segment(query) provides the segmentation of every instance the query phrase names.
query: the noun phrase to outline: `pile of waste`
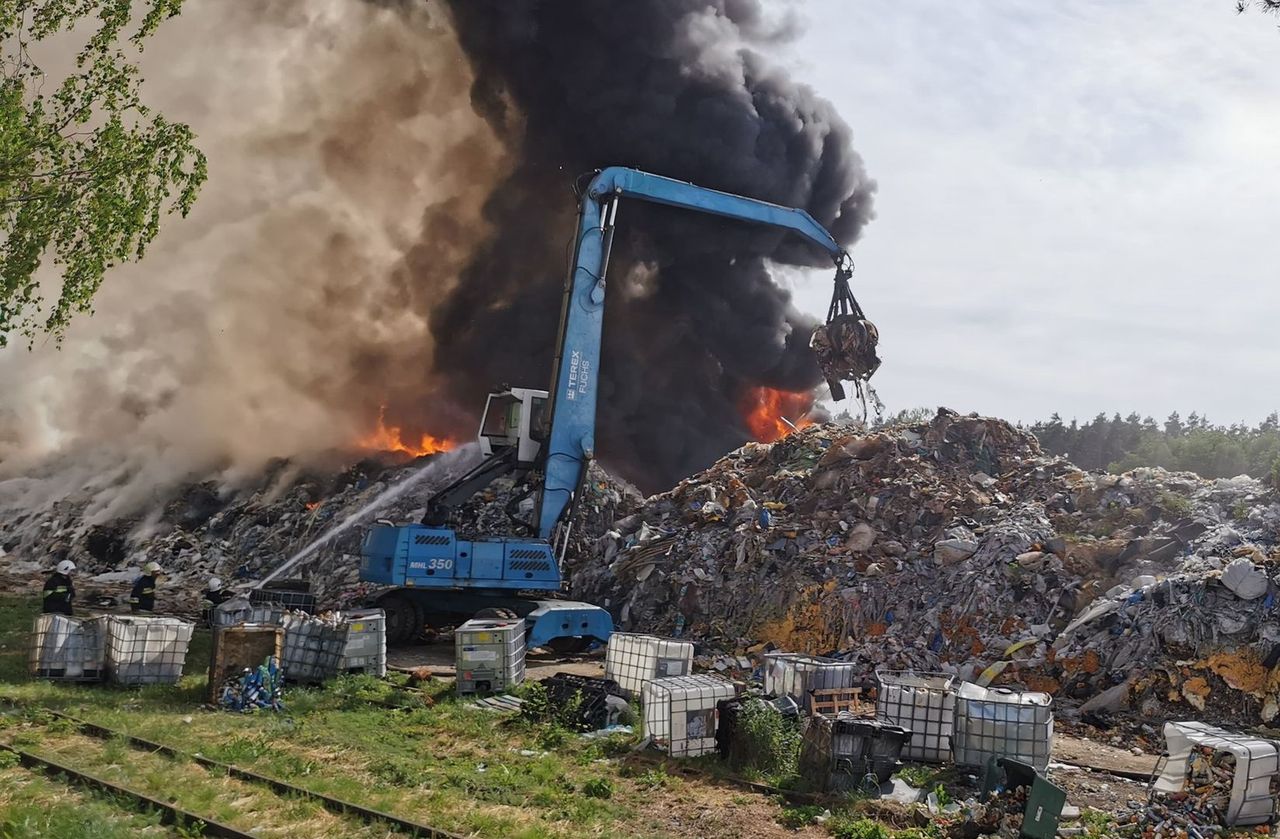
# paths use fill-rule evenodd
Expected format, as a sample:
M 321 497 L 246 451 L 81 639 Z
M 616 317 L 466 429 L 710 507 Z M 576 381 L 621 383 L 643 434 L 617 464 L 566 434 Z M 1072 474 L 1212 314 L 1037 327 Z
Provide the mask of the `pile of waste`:
M 764 645 L 841 657 L 874 668 L 946 672 L 983 683 L 1009 684 L 1095 702 L 1097 712 L 1177 702 L 1238 713 L 1242 705 L 1270 720 L 1279 710 L 1280 684 L 1270 673 L 1280 658 L 1280 614 L 1275 611 L 1280 505 L 1274 492 L 1249 477 L 1210 481 L 1191 474 L 1144 468 L 1121 475 L 1083 472 L 1061 458 L 1045 456 L 1032 435 L 1003 421 L 942 410 L 932 420 L 866 432 L 834 423 L 807 428 L 772 445 L 748 444 L 617 521 L 573 579 L 574 595 L 609 607 L 621 628 L 688 637 L 725 653 L 757 649 Z
M 223 685 L 218 695 L 218 704 L 221 708 L 241 712 L 257 710 L 269 710 L 278 711 L 283 709 L 283 674 L 275 657 L 270 655 L 258 668 L 247 668 L 238 676 L 228 679 Z
M 335 474 L 307 474 L 282 463 L 269 470 L 252 486 L 229 489 L 209 482 L 190 485 L 134 516 L 96 523 L 91 506 L 93 493 L 71 494 L 36 512 L 21 505 L 9 508 L 0 495 L 0 582 L 7 590 L 38 589 L 43 576 L 59 559 L 70 558 L 77 564 L 79 601 L 108 606 L 127 597 L 129 587 L 148 561 L 157 561 L 166 573 L 157 594 L 157 608 L 168 613 L 199 613 L 200 593 L 212 575 L 220 577 L 232 588 L 245 588 L 309 546 L 316 546 L 288 575 L 311 580 L 321 605 L 341 608 L 361 602 L 371 591 L 358 581 L 359 553 L 365 526 L 380 518 L 412 523 L 422 519 L 429 495 L 472 465 L 478 455 L 472 445 L 453 452 L 396 463 L 367 458 Z M 642 499 L 636 490 L 593 464 L 584 486 L 570 548 L 581 552 Z M 522 493 L 509 482 L 499 482 L 475 498 L 458 518 L 465 534 L 512 532 L 519 524 L 510 520 L 507 510 Z

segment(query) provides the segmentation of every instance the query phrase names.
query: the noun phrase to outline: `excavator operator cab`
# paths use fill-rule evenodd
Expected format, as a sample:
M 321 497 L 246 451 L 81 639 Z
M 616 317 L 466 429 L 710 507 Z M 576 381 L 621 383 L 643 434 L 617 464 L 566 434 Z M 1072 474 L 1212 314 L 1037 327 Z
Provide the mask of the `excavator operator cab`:
M 545 436 L 544 412 L 547 406 L 548 391 L 521 388 L 509 388 L 488 394 L 480 429 L 479 439 L 482 455 L 487 458 L 503 453 L 515 446 L 517 462 L 523 465 L 532 465 L 538 455 Z

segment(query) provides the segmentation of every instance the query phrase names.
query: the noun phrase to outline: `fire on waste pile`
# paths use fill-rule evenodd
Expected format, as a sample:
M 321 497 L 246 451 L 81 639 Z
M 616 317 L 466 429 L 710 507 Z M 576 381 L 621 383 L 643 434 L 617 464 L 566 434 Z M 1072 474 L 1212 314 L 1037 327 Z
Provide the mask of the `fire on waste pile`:
M 941 409 L 930 422 L 899 425 L 868 433 L 833 424 L 805 428 L 772 445 L 748 444 L 618 521 L 573 579 L 575 596 L 610 607 L 621 627 L 691 637 L 724 652 L 772 644 L 784 649 L 830 653 L 874 667 L 951 672 L 1081 699 L 1097 696 L 1103 711 L 1129 704 L 1149 710 L 1166 702 L 1184 702 L 1199 710 L 1218 700 L 1223 714 L 1245 707 L 1269 720 L 1277 715 L 1280 681 L 1269 675 L 1280 656 L 1280 614 L 1275 609 L 1280 504 L 1272 491 L 1250 478 L 1209 481 L 1190 474 L 1143 468 L 1123 475 L 1088 473 L 1042 453 L 1033 436 L 1003 421 Z
M 247 586 L 306 549 L 311 550 L 290 573 L 308 579 L 321 607 L 344 608 L 363 602 L 371 589 L 358 581 L 360 547 L 366 525 L 379 518 L 415 522 L 424 515 L 427 497 L 475 461 L 474 445 L 445 454 L 393 464 L 369 457 L 337 473 L 301 475 L 283 463 L 264 474 L 256 485 L 237 489 L 202 483 L 189 485 L 135 515 L 94 524 L 89 495 L 71 495 L 38 512 L 0 507 L 0 541 L 8 555 L 0 560 L 0 581 L 6 590 L 37 589 L 51 562 L 70 557 L 77 563 L 81 602 L 122 599 L 142 565 L 156 560 L 167 573 L 158 593 L 158 607 L 165 612 L 198 612 L 200 595 L 210 576 L 219 576 L 233 587 Z M 576 510 L 570 553 L 583 554 L 617 517 L 631 512 L 642 499 L 637 490 L 592 463 Z M 516 526 L 508 512 L 520 519 L 525 493 L 509 481 L 499 481 L 472 499 L 457 515 L 459 531 L 472 535 L 508 533 Z

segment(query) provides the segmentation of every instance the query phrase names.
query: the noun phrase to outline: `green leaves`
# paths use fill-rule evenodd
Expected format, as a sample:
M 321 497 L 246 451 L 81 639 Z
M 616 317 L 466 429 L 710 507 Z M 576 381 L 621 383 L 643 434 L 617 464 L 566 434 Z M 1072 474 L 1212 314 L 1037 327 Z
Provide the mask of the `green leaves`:
M 207 175 L 207 163 L 189 127 L 153 113 L 139 99 L 141 80 L 136 63 L 121 45 L 122 40 L 136 53 L 164 20 L 179 13 L 182 0 L 1 0 L 0 5 L 0 231 L 0 348 L 14 332 L 32 340 L 42 330 L 60 338 L 73 315 L 88 311 L 108 268 L 140 258 L 158 233 L 162 216 L 174 212 L 188 214 Z M 73 31 L 88 38 L 76 58 L 75 67 L 55 88 L 29 54 L 31 45 L 55 33 Z M 46 304 L 34 275 L 46 259 L 61 268 L 62 282 L 58 299 Z

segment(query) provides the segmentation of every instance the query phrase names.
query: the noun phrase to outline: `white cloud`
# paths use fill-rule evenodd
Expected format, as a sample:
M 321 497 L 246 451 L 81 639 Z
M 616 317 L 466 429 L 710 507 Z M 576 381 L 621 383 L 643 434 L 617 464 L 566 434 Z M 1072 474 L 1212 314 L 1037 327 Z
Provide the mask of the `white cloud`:
M 1280 34 L 1268 18 L 1235 15 L 1232 4 L 1181 0 L 1047 4 L 1025 0 L 995 4 L 900 3 L 887 0 L 811 0 L 803 6 L 811 26 L 783 61 L 836 105 L 854 127 L 856 145 L 880 185 L 876 219 L 855 251 L 858 298 L 881 329 L 884 365 L 875 382 L 891 408 L 938 403 L 1020 419 L 1135 411 L 1157 415 L 1194 409 L 1225 421 L 1260 418 L 1280 405 L 1274 383 L 1280 359 L 1273 334 L 1280 312 L 1280 248 L 1274 221 L 1280 202 L 1280 99 Z M 824 284 L 815 279 L 796 292 L 802 307 L 825 312 Z

